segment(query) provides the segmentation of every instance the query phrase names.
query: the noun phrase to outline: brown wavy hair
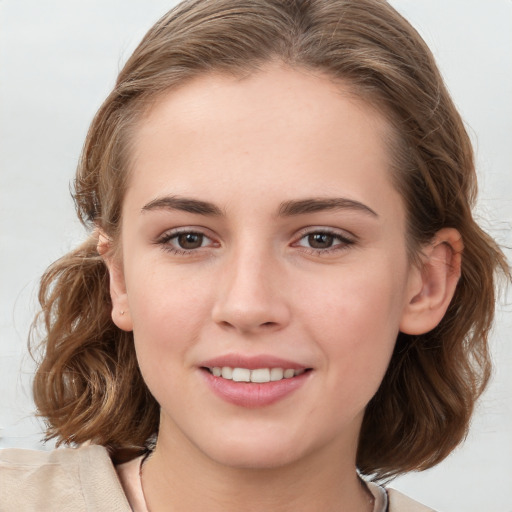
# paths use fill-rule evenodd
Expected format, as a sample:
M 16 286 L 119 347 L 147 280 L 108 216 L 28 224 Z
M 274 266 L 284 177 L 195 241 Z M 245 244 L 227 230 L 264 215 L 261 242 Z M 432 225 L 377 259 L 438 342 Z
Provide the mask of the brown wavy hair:
M 472 147 L 463 123 L 449 95 L 429 49 L 414 28 L 383 0 L 188 0 L 179 5 L 155 23 L 121 71 L 115 87 L 97 113 L 88 133 L 75 180 L 75 200 L 79 218 L 91 232 L 85 244 L 53 264 L 43 276 L 39 295 L 45 331 L 40 364 L 34 380 L 34 395 L 39 414 L 47 419 L 47 438 L 57 438 L 59 443 L 81 443 L 89 440 L 107 447 L 116 461 L 127 460 L 144 451 L 158 431 L 159 407 L 145 385 L 138 368 L 131 333 L 123 332 L 112 323 L 107 269 L 97 250 L 97 228 L 117 241 L 124 190 L 129 171 L 132 128 L 159 95 L 199 75 L 214 71 L 240 76 L 252 73 L 268 62 L 276 59 L 294 68 L 312 69 L 349 86 L 354 94 L 383 112 L 395 130 L 393 178 L 407 208 L 409 253 L 414 260 L 419 246 L 427 242 L 443 227 L 457 228 L 464 241 L 462 274 L 449 309 L 438 327 L 422 336 L 399 334 L 390 365 L 379 390 L 367 407 L 359 440 L 357 466 L 363 474 L 385 479 L 407 471 L 427 469 L 444 459 L 465 437 L 475 403 L 491 375 L 488 336 L 494 315 L 496 271 L 510 275 L 506 260 L 496 243 L 475 223 L 471 211 L 476 199 L 476 180 Z

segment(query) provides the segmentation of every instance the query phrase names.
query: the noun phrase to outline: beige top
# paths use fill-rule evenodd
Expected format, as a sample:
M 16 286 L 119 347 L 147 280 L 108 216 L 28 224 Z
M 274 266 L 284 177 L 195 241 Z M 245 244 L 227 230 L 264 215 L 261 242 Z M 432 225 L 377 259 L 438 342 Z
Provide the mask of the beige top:
M 90 445 L 75 449 L 67 448 L 46 452 L 12 449 L 0 450 L 0 512 L 143 512 L 147 512 L 139 476 L 141 457 L 115 468 L 105 448 L 100 446 Z M 389 501 L 388 512 L 434 512 L 390 488 L 386 493 L 382 487 L 369 483 L 369 489 L 375 497 L 374 512 L 386 511 L 386 497 Z
M 94 512 L 98 511 L 121 512 L 132 512 L 111 460 L 105 448 L 101 446 L 90 445 L 75 449 L 58 449 L 50 452 L 10 449 L 0 450 L 0 512 Z

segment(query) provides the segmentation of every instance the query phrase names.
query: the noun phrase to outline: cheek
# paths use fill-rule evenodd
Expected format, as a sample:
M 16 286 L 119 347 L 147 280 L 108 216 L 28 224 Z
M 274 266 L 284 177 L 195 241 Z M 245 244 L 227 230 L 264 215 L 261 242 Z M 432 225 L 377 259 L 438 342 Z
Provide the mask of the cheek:
M 331 280 L 330 284 L 322 290 L 312 287 L 307 302 L 303 306 L 303 314 L 310 318 L 309 325 L 310 335 L 316 339 L 326 363 L 329 367 L 330 385 L 348 398 L 368 395 L 367 400 L 375 393 L 385 373 L 395 345 L 402 313 L 405 287 L 405 275 L 391 265 L 384 265 L 379 268 L 354 270 Z
M 193 278 L 185 278 L 178 272 L 170 272 L 168 268 L 159 268 L 153 265 L 151 271 L 145 274 L 141 272 L 139 278 L 127 283 L 130 310 L 133 322 L 133 328 L 135 344 L 141 367 L 146 364 L 152 364 L 158 367 L 171 364 L 179 360 L 179 356 L 198 340 L 207 312 L 209 300 L 205 297 L 206 287 L 197 282 Z
M 353 268 L 341 271 L 324 280 L 312 279 L 306 295 L 302 290 L 304 314 L 308 314 L 315 322 L 329 329 L 336 338 L 336 333 L 343 339 L 349 339 L 357 346 L 386 338 L 392 332 L 397 332 L 404 303 L 405 285 L 405 273 L 398 270 L 390 265 L 381 265 L 381 268 Z
M 197 294 L 191 292 L 191 283 L 185 284 L 178 279 L 171 279 L 164 273 L 155 270 L 152 274 L 136 282 L 130 290 L 130 309 L 132 316 L 135 349 L 140 370 L 150 391 L 157 401 L 169 410 L 180 410 L 183 406 L 181 400 L 192 402 L 191 391 L 185 378 L 191 366 L 189 359 L 191 349 L 200 337 L 204 315 L 198 309 L 205 304 Z

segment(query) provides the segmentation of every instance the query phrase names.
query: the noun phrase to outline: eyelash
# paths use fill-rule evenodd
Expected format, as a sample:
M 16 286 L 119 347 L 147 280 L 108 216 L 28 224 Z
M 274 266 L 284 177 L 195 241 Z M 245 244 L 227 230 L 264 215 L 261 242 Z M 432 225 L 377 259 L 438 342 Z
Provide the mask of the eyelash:
M 324 228 L 308 228 L 304 230 L 293 244 L 293 246 L 300 247 L 306 254 L 318 256 L 324 256 L 347 250 L 348 247 L 356 243 L 356 239 L 343 235 L 336 231 Z M 306 247 L 299 244 L 300 241 L 314 235 L 326 235 L 333 238 L 333 245 L 327 248 L 320 249 L 311 247 Z
M 327 255 L 346 250 L 352 245 L 356 243 L 354 239 L 343 235 L 336 231 L 324 228 L 320 229 L 308 228 L 302 231 L 300 235 L 292 245 L 292 247 L 300 247 L 303 252 L 310 255 Z M 188 249 L 175 247 L 169 243 L 173 240 L 177 240 L 182 235 L 193 235 L 202 237 L 202 242 L 209 239 L 211 243 L 207 246 L 220 246 L 203 232 L 189 229 L 182 229 L 166 232 L 154 242 L 161 246 L 164 251 L 180 256 L 192 256 L 205 246 L 201 245 L 200 247 Z M 306 247 L 299 244 L 302 240 L 315 235 L 322 235 L 332 237 L 333 246 L 322 248 Z M 338 241 L 337 245 L 334 241 Z
M 187 249 L 175 247 L 169 243 L 174 239 L 178 239 L 179 236 L 184 235 L 194 235 L 202 237 L 204 242 L 205 239 L 212 241 L 210 237 L 203 233 L 204 232 L 188 229 L 183 229 L 179 230 L 176 230 L 165 233 L 154 242 L 161 247 L 164 251 L 180 256 L 191 256 L 197 253 L 198 250 L 203 248 L 203 245 L 197 248 L 191 249 Z M 214 241 L 214 245 L 217 245 Z

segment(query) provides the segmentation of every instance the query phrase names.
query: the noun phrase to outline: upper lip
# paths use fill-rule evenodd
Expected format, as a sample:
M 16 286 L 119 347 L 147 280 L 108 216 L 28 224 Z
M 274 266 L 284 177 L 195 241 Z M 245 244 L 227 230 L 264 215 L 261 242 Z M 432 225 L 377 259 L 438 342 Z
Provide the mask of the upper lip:
M 207 368 L 220 367 L 243 368 L 249 369 L 270 368 L 278 368 L 299 370 L 309 368 L 306 366 L 299 363 L 270 355 L 253 355 L 249 356 L 238 354 L 227 354 L 209 359 L 200 363 L 198 366 Z

